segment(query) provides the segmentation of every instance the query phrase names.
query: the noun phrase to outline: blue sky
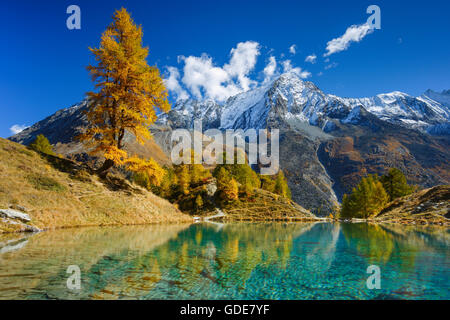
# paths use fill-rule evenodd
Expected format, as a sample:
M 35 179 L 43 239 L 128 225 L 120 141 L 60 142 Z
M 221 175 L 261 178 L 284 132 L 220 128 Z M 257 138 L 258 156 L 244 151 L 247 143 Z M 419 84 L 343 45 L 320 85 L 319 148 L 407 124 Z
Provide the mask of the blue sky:
M 3 42 L 0 52 L 0 104 L 2 115 L 0 122 L 0 137 L 11 136 L 10 128 L 14 125 L 30 125 L 60 109 L 78 103 L 93 86 L 85 67 L 94 61 L 87 47 L 98 45 L 101 34 L 110 22 L 114 10 L 124 6 L 130 11 L 135 21 L 144 27 L 144 44 L 150 47 L 149 63 L 157 65 L 167 78 L 172 74 L 171 89 L 178 83 L 185 94 L 195 95 L 196 87 L 202 96 L 215 95 L 221 96 L 260 84 L 267 75 L 263 71 L 273 59 L 277 66 L 275 74 L 283 71 L 283 67 L 301 68 L 301 74 L 327 93 L 348 97 L 360 97 L 398 90 L 414 95 L 419 95 L 429 88 L 438 91 L 450 88 L 450 18 L 450 3 L 446 1 L 285 1 L 243 0 L 151 1 L 98 1 L 73 0 L 69 1 L 27 1 L 19 0 L 0 3 L 0 27 Z M 365 35 L 361 41 L 349 43 L 348 49 L 324 57 L 328 42 L 344 35 L 350 26 L 364 24 L 369 16 L 365 10 L 371 3 L 381 7 L 381 29 Z M 68 30 L 66 26 L 66 7 L 76 3 L 81 9 L 81 30 Z M 205 83 L 192 83 L 192 70 L 204 70 L 208 75 L 205 79 L 210 87 L 204 88 Z M 315 64 L 304 61 L 310 55 L 316 55 Z M 236 49 L 236 59 L 232 62 L 232 49 Z M 228 83 L 220 83 L 222 77 L 229 77 Z M 179 79 L 175 79 L 175 69 L 180 73 Z M 214 81 L 219 81 L 218 87 L 214 87 Z M 289 48 L 295 44 L 295 51 Z

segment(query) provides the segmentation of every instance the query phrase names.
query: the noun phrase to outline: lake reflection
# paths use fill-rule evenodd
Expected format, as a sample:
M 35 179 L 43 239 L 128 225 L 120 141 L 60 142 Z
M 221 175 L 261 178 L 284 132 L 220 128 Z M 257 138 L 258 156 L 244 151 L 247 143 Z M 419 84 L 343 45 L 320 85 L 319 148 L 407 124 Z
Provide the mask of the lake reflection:
M 450 275 L 449 247 L 450 243 L 449 229 L 387 225 L 315 223 L 257 223 L 217 224 L 205 223 L 190 225 L 162 225 L 131 227 L 88 228 L 52 231 L 26 237 L 19 235 L 0 236 L 0 299 L 10 299 L 449 299 Z M 77 265 L 81 268 L 82 289 L 78 291 L 68 290 L 65 282 L 69 276 L 66 272 L 68 265 Z M 376 264 L 381 268 L 381 290 L 366 289 L 367 267 Z

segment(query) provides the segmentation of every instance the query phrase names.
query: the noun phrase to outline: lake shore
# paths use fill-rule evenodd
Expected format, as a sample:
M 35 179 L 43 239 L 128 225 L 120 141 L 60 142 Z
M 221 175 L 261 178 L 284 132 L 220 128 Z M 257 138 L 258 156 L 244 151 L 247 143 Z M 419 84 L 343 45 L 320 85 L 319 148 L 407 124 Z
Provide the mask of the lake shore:
M 7 214 L 0 214 L 0 232 L 8 232 L 29 231 L 33 228 L 44 230 L 72 227 L 116 225 L 137 225 L 161 223 L 192 222 L 194 218 L 183 213 L 168 201 L 159 197 L 148 191 L 135 185 L 130 184 L 127 180 L 111 175 L 105 180 L 92 173 L 88 167 L 66 159 L 37 153 L 24 146 L 4 139 L 0 139 L 0 209 L 9 210 L 28 215 L 30 220 L 17 219 Z

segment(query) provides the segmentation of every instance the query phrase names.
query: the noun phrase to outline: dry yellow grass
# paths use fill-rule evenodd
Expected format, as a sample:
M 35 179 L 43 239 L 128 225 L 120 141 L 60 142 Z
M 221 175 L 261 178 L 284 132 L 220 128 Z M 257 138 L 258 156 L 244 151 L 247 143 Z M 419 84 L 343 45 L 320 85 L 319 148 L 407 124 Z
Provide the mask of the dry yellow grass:
M 281 197 L 277 195 L 261 189 L 254 189 L 254 194 L 251 199 L 241 200 L 230 205 L 225 206 L 222 210 L 226 215 L 222 220 L 231 221 L 312 221 L 319 220 L 310 211 L 305 209 L 291 200 Z
M 407 224 L 411 223 L 416 224 L 438 224 L 447 226 L 450 225 L 450 185 L 441 185 L 432 188 L 421 190 L 412 194 L 396 199 L 390 203 L 374 218 L 372 220 L 377 221 Z
M 42 229 L 48 229 L 79 226 L 147 224 L 151 223 L 191 221 L 191 217 L 182 213 L 167 201 L 141 188 L 129 185 L 129 188 L 115 188 L 96 177 L 83 169 L 75 174 L 56 169 L 54 163 L 47 157 L 30 150 L 22 145 L 0 138 L 0 208 L 7 208 L 12 205 L 19 205 L 27 208 L 33 225 Z M 0 231 L 13 231 L 10 226 L 0 223 Z M 120 183 L 127 185 L 125 180 Z

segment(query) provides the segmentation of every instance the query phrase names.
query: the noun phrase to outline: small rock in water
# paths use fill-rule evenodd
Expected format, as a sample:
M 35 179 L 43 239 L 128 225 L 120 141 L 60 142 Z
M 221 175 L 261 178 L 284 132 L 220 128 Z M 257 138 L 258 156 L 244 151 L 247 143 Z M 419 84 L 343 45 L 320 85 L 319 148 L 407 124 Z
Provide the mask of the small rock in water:
M 28 214 L 16 210 L 10 209 L 0 209 L 0 217 L 12 219 L 16 219 L 20 220 L 24 222 L 30 222 L 31 220 Z

